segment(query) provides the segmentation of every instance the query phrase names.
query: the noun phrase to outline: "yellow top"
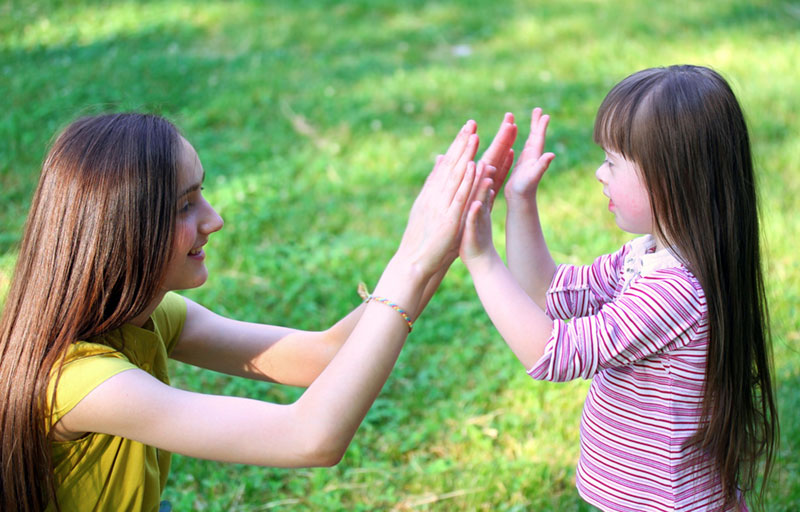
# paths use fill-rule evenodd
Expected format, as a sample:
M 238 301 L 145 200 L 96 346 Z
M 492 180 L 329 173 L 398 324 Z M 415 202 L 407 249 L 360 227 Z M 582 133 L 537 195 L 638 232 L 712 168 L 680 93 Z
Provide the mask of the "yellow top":
M 157 511 L 169 470 L 171 453 L 129 439 L 98 433 L 91 433 L 75 441 L 52 443 L 56 493 L 62 511 L 103 511 L 108 510 Z M 110 377 L 128 369 L 139 368 L 168 384 L 167 356 L 173 348 L 183 327 L 186 316 L 186 304 L 182 296 L 169 292 L 153 313 L 145 326 L 140 328 L 129 324 L 89 341 L 79 341 L 72 344 L 67 353 L 62 374 L 58 382 L 53 421 L 58 421 L 90 392 Z M 52 395 L 54 383 L 52 378 L 48 390 L 48 396 Z M 55 510 L 51 503 L 47 510 Z

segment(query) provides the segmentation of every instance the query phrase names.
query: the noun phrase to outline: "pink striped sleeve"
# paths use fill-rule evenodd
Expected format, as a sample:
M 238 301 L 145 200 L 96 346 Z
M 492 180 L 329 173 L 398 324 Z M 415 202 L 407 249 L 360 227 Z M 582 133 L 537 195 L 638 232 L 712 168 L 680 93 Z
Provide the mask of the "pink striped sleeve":
M 542 380 L 563 381 L 579 378 L 590 379 L 600 370 L 629 364 L 665 350 L 671 350 L 687 345 L 704 326 L 705 302 L 702 290 L 696 280 L 685 268 L 676 267 L 658 270 L 633 282 L 630 287 L 614 301 L 602 304 L 596 314 L 572 319 L 569 323 L 557 318 L 543 356 L 528 373 L 534 378 Z
M 593 314 L 598 310 L 601 305 L 609 301 L 614 297 L 621 278 L 621 268 L 625 255 L 630 251 L 630 244 L 626 244 L 618 252 L 598 257 L 591 265 L 584 266 L 566 265 L 559 265 L 546 296 L 546 313 L 550 318 L 566 320 L 571 318 Z

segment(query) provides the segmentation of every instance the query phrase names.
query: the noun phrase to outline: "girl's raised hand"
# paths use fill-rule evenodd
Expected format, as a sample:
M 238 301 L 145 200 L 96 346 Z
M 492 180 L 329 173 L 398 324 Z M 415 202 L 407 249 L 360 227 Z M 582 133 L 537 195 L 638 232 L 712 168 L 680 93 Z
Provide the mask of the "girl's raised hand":
M 545 143 L 547 127 L 549 122 L 549 115 L 542 115 L 542 109 L 538 107 L 533 109 L 532 113 L 530 133 L 513 172 L 504 189 L 506 198 L 532 198 L 544 173 L 556 155 L 552 153 L 543 153 Z
M 496 253 L 493 243 L 491 225 L 491 210 L 496 196 L 494 184 L 491 178 L 485 177 L 480 179 L 473 200 L 469 206 L 460 248 L 460 257 L 471 273 L 478 271 L 477 266 L 488 261 L 491 256 Z
M 406 228 L 397 252 L 396 257 L 405 259 L 415 265 L 426 275 L 431 275 L 451 264 L 457 254 L 468 201 L 471 196 L 476 174 L 476 165 L 473 160 L 478 148 L 478 137 L 476 133 L 476 123 L 470 120 L 462 128 L 445 154 L 438 157 L 435 164 L 411 210 Z

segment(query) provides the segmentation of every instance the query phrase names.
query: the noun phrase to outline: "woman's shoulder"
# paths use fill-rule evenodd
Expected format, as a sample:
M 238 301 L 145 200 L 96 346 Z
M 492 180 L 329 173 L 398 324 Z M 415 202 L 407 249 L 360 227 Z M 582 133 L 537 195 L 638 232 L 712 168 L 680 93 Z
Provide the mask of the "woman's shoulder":
M 172 350 L 185 324 L 187 313 L 187 307 L 186 300 L 179 294 L 172 292 L 168 292 L 154 311 L 151 316 L 154 330 L 164 342 L 168 353 Z
M 72 365 L 77 364 L 87 359 L 94 358 L 110 358 L 127 360 L 126 355 L 117 349 L 101 342 L 95 340 L 93 341 L 76 341 L 70 344 L 66 351 L 64 358 L 64 365 Z
M 85 341 L 77 341 L 70 344 L 64 356 L 63 365 L 55 365 L 48 383 L 48 396 L 55 396 L 52 410 L 54 422 L 69 411 L 92 390 L 98 385 L 114 375 L 136 367 L 125 354 L 114 348 L 101 343 Z

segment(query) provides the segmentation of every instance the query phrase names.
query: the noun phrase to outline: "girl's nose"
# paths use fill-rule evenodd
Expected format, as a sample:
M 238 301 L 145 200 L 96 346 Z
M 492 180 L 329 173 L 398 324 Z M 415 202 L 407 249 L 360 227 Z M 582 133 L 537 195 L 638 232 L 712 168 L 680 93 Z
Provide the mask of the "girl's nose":
M 596 170 L 595 175 L 596 179 L 602 183 L 605 183 L 605 178 L 604 180 L 607 164 L 606 166 L 605 162 L 599 166 Z

